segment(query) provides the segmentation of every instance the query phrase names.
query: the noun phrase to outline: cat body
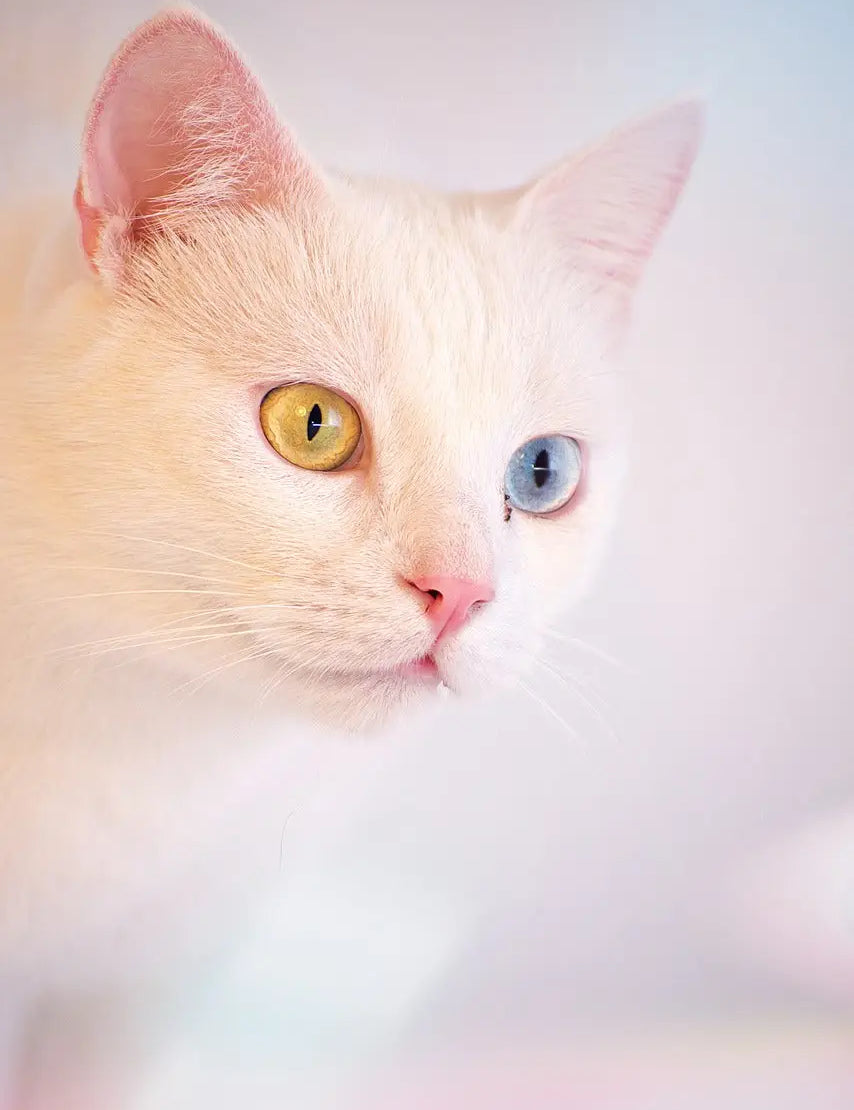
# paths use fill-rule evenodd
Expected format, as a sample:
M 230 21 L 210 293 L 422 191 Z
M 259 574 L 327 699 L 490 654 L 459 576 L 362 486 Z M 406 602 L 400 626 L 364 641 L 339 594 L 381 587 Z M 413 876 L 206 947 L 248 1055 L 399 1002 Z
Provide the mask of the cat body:
M 404 185 L 335 177 L 316 168 L 276 117 L 257 81 L 225 38 L 197 14 L 172 12 L 147 23 L 126 41 L 108 69 L 88 116 L 76 198 L 12 199 L 0 212 L 0 785 L 0 975 L 8 999 L 150 976 L 202 942 L 202 923 L 262 881 L 292 798 L 337 749 L 329 730 L 375 729 L 391 715 L 430 703 L 440 681 L 463 696 L 515 679 L 535 655 L 541 632 L 583 588 L 608 528 L 619 467 L 618 423 L 608 362 L 623 331 L 630 295 L 691 166 L 700 132 L 697 106 L 683 103 L 642 120 L 516 191 L 488 196 L 442 196 Z M 273 392 L 307 381 L 359 416 L 360 443 L 347 464 L 324 474 L 280 458 L 258 419 Z M 521 449 L 540 437 L 579 469 L 564 504 L 547 512 L 521 504 L 508 477 L 511 459 L 534 494 L 566 476 Z

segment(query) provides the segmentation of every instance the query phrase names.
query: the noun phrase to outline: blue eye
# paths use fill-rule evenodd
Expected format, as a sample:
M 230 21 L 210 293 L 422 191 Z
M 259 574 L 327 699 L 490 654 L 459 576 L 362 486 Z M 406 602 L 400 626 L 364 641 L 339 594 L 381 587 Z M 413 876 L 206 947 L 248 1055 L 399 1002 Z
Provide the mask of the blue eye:
M 560 435 L 550 435 L 531 439 L 520 447 L 510 459 L 505 474 L 505 490 L 508 502 L 513 507 L 531 514 L 549 514 L 567 504 L 575 492 L 580 481 L 582 469 L 581 451 L 577 442 L 572 438 Z

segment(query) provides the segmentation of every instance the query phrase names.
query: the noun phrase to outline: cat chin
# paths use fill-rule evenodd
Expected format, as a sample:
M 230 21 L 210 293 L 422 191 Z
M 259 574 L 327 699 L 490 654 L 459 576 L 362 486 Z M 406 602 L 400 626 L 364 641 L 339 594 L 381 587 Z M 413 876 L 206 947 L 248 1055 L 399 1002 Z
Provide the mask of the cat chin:
M 323 727 L 346 732 L 370 735 L 381 731 L 398 717 L 426 711 L 439 700 L 438 682 L 423 682 L 391 674 L 387 676 L 356 677 L 346 676 L 327 676 L 318 681 L 301 676 L 290 685 L 283 684 L 269 699 L 269 705 L 274 708 L 280 707 L 290 715 L 296 712 L 300 717 Z
M 397 668 L 372 672 L 295 670 L 270 691 L 270 668 L 265 666 L 262 673 L 239 680 L 242 694 L 247 701 L 256 703 L 261 690 L 265 706 L 309 721 L 322 727 L 352 733 L 370 734 L 378 732 L 404 715 L 409 719 L 439 706 L 447 698 L 478 700 L 513 685 L 519 666 L 529 659 L 536 645 L 523 636 L 510 652 L 504 644 L 502 650 L 482 651 L 453 644 L 441 647 L 435 661 L 430 656 Z M 274 678 L 278 669 L 274 664 L 272 671 Z
M 352 733 L 369 735 L 379 733 L 404 715 L 408 720 L 429 715 L 440 709 L 447 699 L 479 700 L 495 693 L 497 689 L 512 686 L 512 677 L 504 674 L 485 681 L 481 674 L 478 681 L 468 674 L 454 674 L 447 681 L 421 682 L 404 679 L 375 679 L 324 684 L 323 688 L 302 687 L 291 696 L 283 692 L 291 711 L 298 700 L 300 713 L 319 724 Z

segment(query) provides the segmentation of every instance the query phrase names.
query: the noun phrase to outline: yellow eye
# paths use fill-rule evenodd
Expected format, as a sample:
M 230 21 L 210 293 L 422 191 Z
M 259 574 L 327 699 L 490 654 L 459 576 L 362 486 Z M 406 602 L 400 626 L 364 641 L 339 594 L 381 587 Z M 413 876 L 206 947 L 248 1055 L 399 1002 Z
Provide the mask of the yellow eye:
M 278 454 L 296 466 L 309 470 L 330 471 L 343 466 L 355 452 L 361 437 L 361 424 L 355 409 L 339 395 L 318 385 L 302 383 L 273 389 L 263 399 L 260 411 L 261 426 L 268 441 Z

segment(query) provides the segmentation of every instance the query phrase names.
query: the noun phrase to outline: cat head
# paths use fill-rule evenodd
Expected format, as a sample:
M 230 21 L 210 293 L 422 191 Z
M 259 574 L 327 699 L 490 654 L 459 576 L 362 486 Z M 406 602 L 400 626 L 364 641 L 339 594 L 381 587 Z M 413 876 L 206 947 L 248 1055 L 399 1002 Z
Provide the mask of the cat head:
M 607 361 L 623 329 L 632 290 L 686 179 L 698 142 L 701 115 L 691 102 L 674 106 L 622 130 L 514 192 L 452 196 L 328 175 L 315 166 L 276 115 L 256 78 L 222 34 L 196 13 L 170 12 L 143 25 L 123 44 L 102 81 L 88 116 L 76 200 L 82 248 L 92 270 L 85 294 L 85 338 L 74 344 L 79 367 L 62 375 L 74 415 L 74 440 L 55 479 L 74 540 L 89 564 L 122 569 L 110 599 L 86 603 L 105 635 L 185 674 L 188 683 L 225 682 L 357 728 L 445 684 L 465 694 L 513 679 L 535 656 L 542 631 L 583 588 L 614 503 L 615 412 Z

